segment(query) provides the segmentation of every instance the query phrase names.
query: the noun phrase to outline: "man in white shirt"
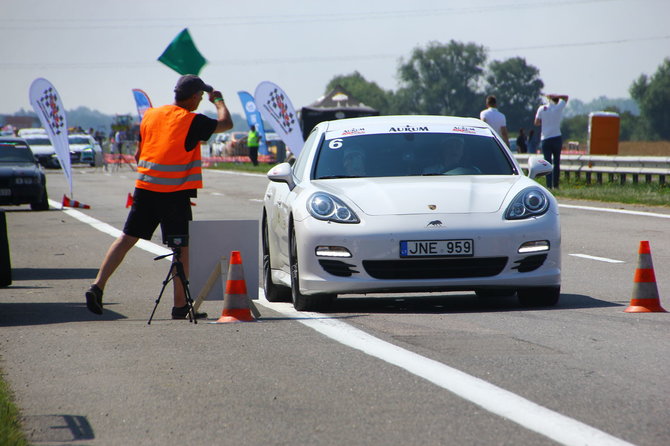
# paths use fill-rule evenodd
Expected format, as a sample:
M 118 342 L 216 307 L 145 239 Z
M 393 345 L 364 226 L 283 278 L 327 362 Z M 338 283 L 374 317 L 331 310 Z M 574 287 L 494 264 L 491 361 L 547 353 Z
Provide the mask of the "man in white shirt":
M 536 114 L 534 122 L 536 126 L 541 126 L 541 145 L 544 158 L 553 165 L 553 173 L 547 176 L 547 188 L 559 187 L 560 171 L 560 157 L 562 146 L 562 136 L 560 128 L 562 118 L 562 114 L 568 100 L 568 95 L 557 95 L 551 94 L 546 96 L 549 100 L 548 103 L 539 107 Z
M 503 140 L 509 148 L 509 143 L 508 134 L 506 126 L 506 116 L 496 108 L 497 101 L 495 96 L 489 95 L 486 99 L 487 108 L 480 112 L 480 119 L 490 125 Z

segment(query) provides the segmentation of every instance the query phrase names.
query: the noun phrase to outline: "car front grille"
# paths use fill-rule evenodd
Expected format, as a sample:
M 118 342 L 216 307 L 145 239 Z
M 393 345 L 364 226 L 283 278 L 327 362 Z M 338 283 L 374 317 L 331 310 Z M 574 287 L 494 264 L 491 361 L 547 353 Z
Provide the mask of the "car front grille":
M 508 257 L 494 257 L 490 258 L 469 258 L 447 259 L 408 259 L 373 261 L 369 260 L 363 261 L 364 270 L 372 277 L 379 279 L 440 279 L 482 277 L 496 276 L 503 270 L 508 261 Z

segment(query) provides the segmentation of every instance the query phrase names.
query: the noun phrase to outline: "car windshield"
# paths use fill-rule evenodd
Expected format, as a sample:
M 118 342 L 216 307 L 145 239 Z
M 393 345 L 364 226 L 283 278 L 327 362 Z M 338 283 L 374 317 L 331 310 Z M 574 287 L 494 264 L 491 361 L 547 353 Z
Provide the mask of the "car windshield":
M 91 140 L 86 137 L 69 137 L 69 143 L 72 144 L 91 144 Z
M 8 163 L 12 164 L 19 163 L 34 163 L 35 161 L 33 155 L 31 151 L 25 148 L 18 148 L 14 146 L 10 145 L 0 145 L 0 163 Z
M 324 138 L 318 150 L 314 172 L 314 179 L 365 177 L 416 176 L 441 175 L 510 175 L 516 173 L 514 166 L 494 138 L 482 135 L 443 133 L 379 133 L 342 137 Z
M 42 137 L 44 138 L 26 138 L 30 145 L 51 145 L 51 141 L 46 137 Z

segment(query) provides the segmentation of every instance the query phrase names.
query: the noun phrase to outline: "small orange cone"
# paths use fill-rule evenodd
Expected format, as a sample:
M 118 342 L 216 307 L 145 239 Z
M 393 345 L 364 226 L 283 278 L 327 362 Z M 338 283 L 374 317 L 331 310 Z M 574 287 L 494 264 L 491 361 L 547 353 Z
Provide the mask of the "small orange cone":
M 638 265 L 634 277 L 634 284 L 633 295 L 629 305 L 624 312 L 634 313 L 643 312 L 667 312 L 661 307 L 651 255 L 650 246 L 648 241 L 641 241 L 638 252 L 639 256 Z
M 77 208 L 90 209 L 90 206 L 79 202 L 78 201 L 69 199 L 65 194 L 63 197 L 62 203 L 62 207 L 68 207 Z
M 133 202 L 133 197 L 130 192 L 129 194 L 128 192 L 126 204 L 126 208 L 128 208 L 132 206 Z
M 245 281 L 240 251 L 232 251 L 226 285 L 222 315 L 215 323 L 244 322 L 251 322 L 256 320 L 251 313 L 250 304 Z

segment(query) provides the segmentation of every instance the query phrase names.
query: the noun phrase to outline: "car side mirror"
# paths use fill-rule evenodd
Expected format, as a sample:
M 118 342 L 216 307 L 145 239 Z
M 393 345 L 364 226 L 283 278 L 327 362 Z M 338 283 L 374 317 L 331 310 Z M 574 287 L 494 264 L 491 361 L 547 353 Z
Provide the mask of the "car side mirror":
M 270 181 L 277 182 L 282 182 L 287 184 L 290 190 L 293 190 L 295 187 L 295 183 L 293 179 L 292 170 L 292 166 L 287 162 L 276 165 L 268 171 L 267 176 Z
M 543 158 L 539 156 L 530 156 L 528 160 L 528 177 L 531 179 L 542 177 L 552 173 L 553 168 L 552 164 L 547 161 Z

